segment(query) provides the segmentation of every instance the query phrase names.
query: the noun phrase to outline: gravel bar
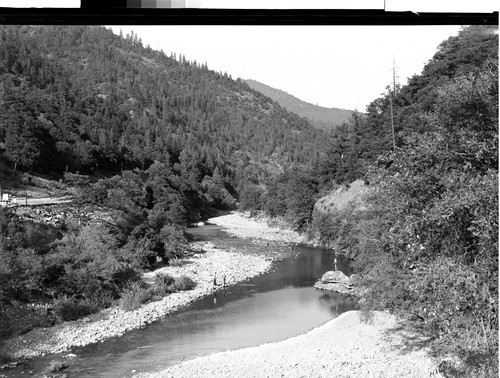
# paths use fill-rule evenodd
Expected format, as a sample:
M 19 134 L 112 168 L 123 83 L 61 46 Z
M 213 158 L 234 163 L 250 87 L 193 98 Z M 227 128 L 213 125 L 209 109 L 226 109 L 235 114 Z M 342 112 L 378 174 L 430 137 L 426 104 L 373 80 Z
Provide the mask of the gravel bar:
M 214 224 L 223 227 L 223 231 L 224 231 L 231 235 L 242 238 L 250 239 L 270 241 L 288 243 L 308 243 L 305 237 L 292 230 L 275 227 L 270 227 L 265 219 L 261 219 L 257 220 L 244 213 L 238 212 L 229 213 L 231 214 L 208 219 L 208 223 Z
M 369 324 L 361 321 L 359 311 L 350 311 L 305 334 L 290 338 L 280 342 L 265 344 L 255 347 L 217 353 L 190 360 L 161 371 L 138 374 L 134 378 L 158 378 L 162 377 L 183 378 L 212 377 L 224 378 L 287 377 L 293 378 L 304 377 L 326 378 L 339 377 L 372 377 L 376 378 L 395 377 L 442 377 L 435 363 L 427 354 L 427 350 L 411 347 L 415 339 L 419 340 L 418 336 L 402 331 L 399 323 L 394 316 L 384 312 L 375 312 L 373 321 Z

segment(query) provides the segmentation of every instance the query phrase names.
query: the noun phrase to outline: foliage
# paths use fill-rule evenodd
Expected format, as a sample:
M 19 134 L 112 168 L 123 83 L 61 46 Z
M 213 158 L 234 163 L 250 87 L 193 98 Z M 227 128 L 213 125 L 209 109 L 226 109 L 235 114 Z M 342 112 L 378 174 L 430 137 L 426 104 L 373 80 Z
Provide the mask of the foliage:
M 55 302 L 54 307 L 56 315 L 63 321 L 70 321 L 78 319 L 97 312 L 101 309 L 90 300 L 86 299 L 82 300 L 78 300 L 67 296 L 63 296 Z
M 355 231 L 359 226 L 362 218 L 360 212 L 355 212 L 351 205 L 344 209 L 327 213 L 314 213 L 312 219 L 311 226 L 308 230 L 309 238 L 314 239 L 322 246 L 332 248 L 349 256 L 353 256 L 357 255 L 356 249 L 358 242 L 355 238 Z
M 263 209 L 263 203 L 264 189 L 252 183 L 249 183 L 244 185 L 242 190 L 240 192 L 240 202 L 239 207 L 242 211 L 251 210 L 257 211 Z
M 50 244 L 60 236 L 59 232 L 51 227 L 30 222 L 21 222 L 16 215 L 6 208 L 0 208 L 0 298 L 10 299 L 14 298 L 27 300 L 34 296 L 40 295 L 46 275 L 45 268 L 46 255 L 50 250 Z
M 280 175 L 274 180 L 270 181 L 267 186 L 267 193 L 265 193 L 265 210 L 271 217 L 282 216 L 295 229 L 301 231 L 305 231 L 310 221 L 311 221 L 314 204 L 317 198 L 318 190 L 318 184 L 315 178 L 308 172 L 295 168 L 287 171 Z
M 125 311 L 131 311 L 137 308 L 142 304 L 146 302 L 152 298 L 152 290 L 146 288 L 138 282 L 134 282 L 129 285 L 126 290 L 122 293 L 120 303 L 120 307 Z
M 464 361 L 466 371 L 490 371 L 497 366 L 498 329 L 498 74 L 496 67 L 475 74 L 458 77 L 439 90 L 435 110 L 429 117 L 432 130 L 407 136 L 405 146 L 379 158 L 377 167 L 370 168 L 368 176 L 372 190 L 370 197 L 366 198 L 367 208 L 349 238 L 356 240 L 353 249 L 357 255 L 355 267 L 364 277 L 364 283 L 369 289 L 366 302 L 372 306 L 408 312 L 425 321 L 425 328 L 435 336 L 434 348 L 441 353 L 452 352 Z M 482 361 L 481 366 L 473 366 L 473 360 Z
M 155 294 L 156 293 L 160 295 L 163 295 L 177 291 L 174 285 L 175 281 L 175 278 L 167 274 L 156 274 L 155 276 L 154 287 Z
M 116 295 L 119 289 L 118 283 L 113 280 L 116 275 L 126 267 L 127 261 L 123 260 L 118 251 L 115 239 L 108 228 L 103 225 L 96 224 L 84 226 L 79 232 L 66 234 L 57 244 L 56 252 L 47 256 L 47 266 L 53 271 L 62 272 L 58 277 L 54 277 L 54 281 L 46 283 L 52 285 L 58 292 L 75 296 L 84 296 L 88 298 L 92 298 L 99 295 L 101 291 L 108 291 Z
M 166 261 L 174 258 L 178 258 L 182 256 L 186 249 L 187 244 L 187 240 L 185 236 L 183 231 L 178 228 L 170 225 L 166 225 L 161 229 L 160 233 L 160 237 L 162 238 L 164 246 L 164 255 L 160 256 Z
M 191 290 L 195 288 L 196 284 L 194 280 L 189 277 L 185 275 L 181 275 L 181 276 L 175 278 L 174 286 L 177 291 L 182 291 Z
M 196 284 L 194 280 L 189 277 L 185 275 L 180 276 L 175 278 L 167 274 L 160 273 L 162 274 L 156 274 L 154 283 L 153 287 L 154 292 L 160 295 L 163 295 L 181 291 L 191 290 L 195 288 Z

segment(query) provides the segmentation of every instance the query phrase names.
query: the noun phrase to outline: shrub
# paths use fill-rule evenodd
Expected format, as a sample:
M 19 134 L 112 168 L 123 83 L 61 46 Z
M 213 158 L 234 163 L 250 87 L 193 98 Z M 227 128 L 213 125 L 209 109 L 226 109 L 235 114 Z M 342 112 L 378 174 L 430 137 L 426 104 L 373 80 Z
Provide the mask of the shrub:
M 113 283 L 120 287 L 126 286 L 128 284 L 132 282 L 135 282 L 140 280 L 140 275 L 137 270 L 131 267 L 125 266 L 123 266 L 112 274 L 112 279 Z
M 165 255 L 161 256 L 164 260 L 168 260 L 182 256 L 187 247 L 187 240 L 182 229 L 177 226 L 173 225 L 166 225 L 161 229 L 160 234 L 161 239 L 164 245 L 164 254 Z
M 64 362 L 60 361 L 52 360 L 49 365 L 48 370 L 50 372 L 57 372 L 64 369 L 68 367 L 69 365 Z
M 152 298 L 152 290 L 144 287 L 144 285 L 139 282 L 134 282 L 129 285 L 127 290 L 123 293 L 121 298 L 120 307 L 125 311 L 131 311 L 137 308 L 142 304 L 146 302 Z
M 78 300 L 74 298 L 65 295 L 55 301 L 55 313 L 61 320 L 66 321 L 76 320 L 99 311 L 99 307 L 90 299 Z
M 90 299 L 91 303 L 97 307 L 99 309 L 104 309 L 110 307 L 113 303 L 113 301 L 114 297 L 112 291 L 102 290 L 96 295 Z
M 156 274 L 154 285 L 154 292 L 162 296 L 168 293 L 172 293 L 177 291 L 177 290 L 174 285 L 175 279 L 171 276 L 167 274 Z
M 195 281 L 189 277 L 184 275 L 179 276 L 181 277 L 176 277 L 175 279 L 174 286 L 178 291 L 193 290 L 196 285 Z

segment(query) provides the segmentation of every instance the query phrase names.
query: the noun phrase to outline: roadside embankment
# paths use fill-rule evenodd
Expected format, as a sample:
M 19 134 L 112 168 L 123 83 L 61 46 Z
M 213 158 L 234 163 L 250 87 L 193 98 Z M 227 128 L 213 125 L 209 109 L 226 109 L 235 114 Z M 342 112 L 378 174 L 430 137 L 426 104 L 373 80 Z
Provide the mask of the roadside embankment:
M 152 282 L 156 273 L 160 272 L 167 273 L 173 276 L 187 275 L 195 281 L 197 285 L 194 290 L 174 293 L 165 297 L 159 301 L 147 303 L 136 310 L 127 312 L 117 307 L 104 310 L 94 315 L 75 321 L 61 323 L 49 328 L 37 328 L 23 335 L 7 340 L 3 350 L 14 358 L 29 358 L 50 353 L 58 353 L 66 351 L 75 346 L 82 346 L 98 342 L 111 337 L 123 335 L 127 331 L 143 327 L 165 315 L 203 296 L 210 294 L 214 290 L 213 281 L 215 275 L 221 278 L 225 275 L 227 286 L 266 272 L 272 265 L 271 259 L 254 254 L 248 255 L 237 252 L 228 252 L 217 249 L 210 243 L 195 243 L 194 247 L 204 251 L 184 260 L 181 266 L 172 267 L 168 266 L 149 273 L 144 274 L 144 281 Z
M 162 371 L 139 374 L 136 378 L 184 377 L 188 378 L 205 377 L 291 377 L 411 377 L 442 377 L 437 371 L 435 363 L 426 355 L 426 350 L 412 347 L 422 341 L 417 336 L 403 332 L 395 317 L 384 312 L 375 312 L 373 322 L 368 324 L 360 320 L 359 311 L 350 311 L 307 333 L 280 342 L 265 344 L 255 347 L 213 354 L 186 361 Z

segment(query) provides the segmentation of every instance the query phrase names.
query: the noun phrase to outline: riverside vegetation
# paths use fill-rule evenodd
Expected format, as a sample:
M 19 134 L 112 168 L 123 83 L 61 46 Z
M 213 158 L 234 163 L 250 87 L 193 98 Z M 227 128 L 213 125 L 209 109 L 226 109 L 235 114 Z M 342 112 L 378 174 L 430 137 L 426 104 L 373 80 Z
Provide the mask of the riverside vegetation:
M 328 134 L 296 116 L 242 82 L 199 63 L 144 47 L 136 35 L 116 36 L 104 28 L 0 26 L 0 75 L 2 82 L 0 149 L 9 178 L 27 170 L 58 179 L 78 190 L 77 202 L 98 204 L 109 209 L 109 218 L 84 226 L 68 222 L 59 228 L 21 220 L 11 210 L 1 209 L 0 292 L 2 303 L 17 306 L 36 301 L 60 308 L 66 303 L 79 305 L 83 314 L 110 305 L 111 301 L 133 291 L 140 300 L 154 294 L 144 292 L 138 281 L 140 269 L 151 269 L 158 258 L 167 263 L 190 252 L 184 230 L 187 225 L 218 210 L 238 208 L 282 219 L 296 230 L 354 258 L 353 267 L 366 294 L 366 309 L 384 309 L 409 316 L 430 338 L 429 343 L 435 355 L 444 359 L 439 369 L 445 376 L 484 377 L 498 375 L 498 28 L 472 25 L 442 43 L 419 75 L 414 76 L 404 85 L 394 86 L 368 106 L 365 113 L 353 112 L 351 119 Z M 323 211 L 314 207 L 318 199 L 360 178 L 367 184 L 361 205 Z M 0 313 L 4 324 L 12 325 L 7 312 Z M 19 331 L 3 327 L 3 336 Z M 169 279 L 157 279 L 168 288 Z M 395 134 L 391 134 L 391 117 L 394 121 Z

